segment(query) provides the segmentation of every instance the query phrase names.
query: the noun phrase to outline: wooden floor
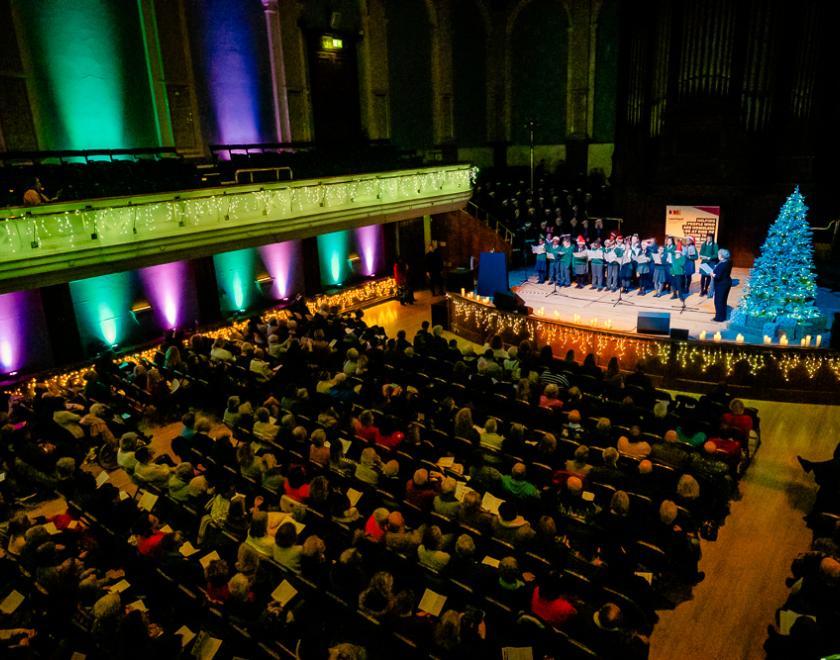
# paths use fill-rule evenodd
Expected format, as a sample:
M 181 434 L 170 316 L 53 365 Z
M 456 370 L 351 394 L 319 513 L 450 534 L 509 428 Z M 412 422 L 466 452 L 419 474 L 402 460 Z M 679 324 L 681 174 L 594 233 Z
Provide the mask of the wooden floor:
M 815 491 L 812 477 L 803 474 L 795 458 L 798 454 L 817 460 L 829 459 L 840 436 L 840 407 L 751 401 L 761 412 L 763 444 L 740 485 L 741 499 L 732 503 L 731 512 L 715 543 L 703 542 L 700 568 L 707 576 L 693 591 L 693 598 L 680 604 L 674 611 L 663 611 L 651 639 L 651 660 L 701 659 L 734 660 L 762 658 L 767 625 L 773 621 L 774 611 L 785 601 L 788 591 L 784 583 L 793 557 L 808 548 L 811 536 L 802 516 L 810 507 Z M 366 310 L 365 321 L 382 325 L 390 336 L 403 327 L 411 339 L 423 320 L 430 319 L 430 295 L 420 293 L 417 305 L 404 307 L 393 301 Z M 168 451 L 171 439 L 179 432 L 180 424 L 174 423 L 154 430 L 153 446 L 158 451 Z M 64 502 L 45 503 L 42 513 L 49 515 L 64 508 Z M 111 476 L 118 487 L 130 482 L 127 476 L 118 471 Z
M 840 437 L 840 407 L 756 401 L 749 403 L 759 408 L 762 422 L 762 445 L 740 486 L 741 500 L 733 503 L 730 515 L 714 543 L 703 542 L 700 568 L 707 576 L 694 590 L 693 599 L 680 604 L 675 610 L 663 612 L 651 639 L 651 660 L 670 660 L 676 658 L 710 658 L 733 660 L 762 658 L 767 625 L 772 622 L 775 611 L 786 599 L 788 590 L 784 582 L 794 557 L 809 547 L 811 535 L 802 518 L 812 505 L 815 489 L 812 477 L 804 474 L 796 460 L 797 454 L 818 460 L 829 459 Z

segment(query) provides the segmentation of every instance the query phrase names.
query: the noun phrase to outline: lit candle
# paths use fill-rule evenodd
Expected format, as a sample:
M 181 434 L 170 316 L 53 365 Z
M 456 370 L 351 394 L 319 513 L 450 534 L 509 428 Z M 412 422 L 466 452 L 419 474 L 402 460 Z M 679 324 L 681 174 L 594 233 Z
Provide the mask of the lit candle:
M 736 337 L 736 343 L 741 344 L 745 343 L 744 342 L 744 336 L 740 333 L 738 333 Z
M 805 344 L 806 346 L 810 346 L 811 342 L 811 335 L 809 334 L 805 336 Z
M 574 314 L 574 315 L 573 319 L 575 323 L 579 323 L 581 319 L 581 316 L 578 314 Z
M 714 333 L 714 340 L 715 342 L 719 342 L 722 340 L 722 336 L 720 332 L 719 331 Z
M 699 339 L 702 340 L 706 340 L 707 336 L 707 334 L 706 330 L 702 330 L 699 334 Z
M 764 335 L 764 344 L 772 344 L 772 338 L 768 335 Z
M 802 347 L 806 347 L 807 345 L 807 338 L 803 337 L 800 342 L 800 344 Z
M 465 294 L 465 288 L 462 287 L 461 290 L 461 296 L 464 296 Z
M 784 334 L 780 336 L 779 344 L 783 346 L 787 346 L 789 342 L 786 334 Z
M 820 347 L 821 345 L 822 340 L 822 336 L 817 334 L 815 344 L 816 347 Z

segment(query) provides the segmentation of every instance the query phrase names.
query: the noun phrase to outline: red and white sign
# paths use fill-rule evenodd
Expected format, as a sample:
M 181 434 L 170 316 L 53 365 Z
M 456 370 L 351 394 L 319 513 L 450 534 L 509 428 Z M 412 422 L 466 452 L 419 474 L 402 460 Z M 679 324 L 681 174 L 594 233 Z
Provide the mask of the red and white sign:
M 717 239 L 720 215 L 720 206 L 695 206 L 667 205 L 666 213 L 665 236 L 672 236 L 677 240 L 692 236 L 698 245 L 704 241 L 707 234 L 711 232 Z

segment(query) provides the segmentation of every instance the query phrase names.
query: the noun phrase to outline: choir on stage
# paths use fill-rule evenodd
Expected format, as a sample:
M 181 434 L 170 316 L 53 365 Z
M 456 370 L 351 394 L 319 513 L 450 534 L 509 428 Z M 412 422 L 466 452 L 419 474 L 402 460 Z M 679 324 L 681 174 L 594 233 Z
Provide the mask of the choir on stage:
M 715 270 L 722 256 L 713 234 L 709 233 L 699 249 L 691 236 L 676 242 L 672 236 L 666 237 L 663 245 L 658 245 L 655 238 L 641 240 L 637 234 L 626 237 L 613 233 L 602 241 L 598 237 L 588 243 L 582 234 L 573 243 L 570 235 L 539 237 L 532 250 L 536 257 L 536 274 L 539 282 L 564 287 L 583 288 L 589 284 L 592 290 L 628 293 L 636 288 L 640 296 L 654 291 L 654 298 L 670 294 L 672 299 L 684 299 L 690 295 L 689 289 L 693 276 L 700 272 L 700 295 L 711 297 L 716 290 L 720 293 L 719 281 L 711 286 Z

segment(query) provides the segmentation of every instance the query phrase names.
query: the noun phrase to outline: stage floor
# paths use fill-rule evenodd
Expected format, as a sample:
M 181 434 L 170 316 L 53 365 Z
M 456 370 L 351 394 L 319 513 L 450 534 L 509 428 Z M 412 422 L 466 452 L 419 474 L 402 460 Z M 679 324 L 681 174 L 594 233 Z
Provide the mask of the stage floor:
M 710 336 L 720 331 L 724 340 L 735 340 L 738 331 L 728 329 L 729 321 L 722 323 L 714 322 L 714 299 L 699 296 L 700 282 L 697 273 L 692 279 L 689 296 L 685 299 L 683 308 L 679 300 L 672 300 L 669 294 L 656 299 L 652 292 L 640 297 L 637 289 L 623 296 L 620 303 L 618 294 L 607 291 L 597 292 L 587 285 L 583 290 L 573 287 L 557 288 L 556 294 L 551 294 L 553 287 L 546 284 L 538 284 L 532 270 L 518 270 L 510 273 L 509 280 L 510 285 L 534 311 L 534 315 L 587 325 L 596 317 L 600 326 L 607 320 L 611 320 L 613 330 L 636 332 L 638 312 L 669 312 L 671 316 L 671 328 L 687 329 L 691 338 L 697 339 L 703 330 Z M 728 319 L 736 307 L 744 293 L 750 269 L 733 267 L 732 276 L 737 282 L 731 290 L 728 300 Z M 817 304 L 827 313 L 840 309 L 840 295 L 821 289 Z M 745 336 L 745 342 L 759 344 L 764 342 L 760 333 Z

